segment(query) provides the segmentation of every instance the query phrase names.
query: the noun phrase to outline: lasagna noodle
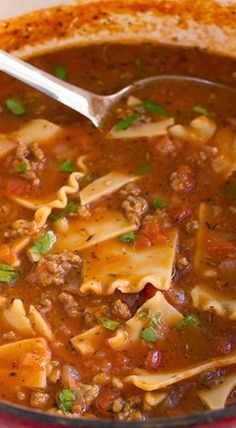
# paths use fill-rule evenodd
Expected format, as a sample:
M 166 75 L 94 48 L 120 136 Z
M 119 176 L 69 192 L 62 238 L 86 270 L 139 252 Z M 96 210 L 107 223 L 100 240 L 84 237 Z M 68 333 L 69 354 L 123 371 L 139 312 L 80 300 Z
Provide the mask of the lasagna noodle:
M 194 307 L 201 310 L 206 311 L 214 312 L 218 315 L 227 318 L 231 320 L 236 320 L 236 299 L 231 298 L 225 296 L 223 292 L 214 289 L 204 284 L 199 284 L 192 289 L 191 294 L 193 302 Z
M 215 358 L 207 361 L 203 363 L 192 366 L 187 368 L 169 372 L 156 373 L 151 372 L 141 369 L 135 369 L 133 374 L 125 378 L 126 382 L 134 384 L 137 387 L 145 391 L 152 391 L 162 389 L 174 384 L 178 382 L 198 375 L 206 371 L 214 370 L 215 369 L 232 365 L 236 363 L 236 352 L 221 358 Z
M 95 214 L 90 219 L 86 220 L 79 218 L 70 221 L 68 231 L 64 234 L 61 233 L 55 246 L 55 251 L 62 250 L 65 248 L 70 251 L 80 250 L 121 235 L 128 232 L 136 230 L 136 225 L 130 222 L 120 213 L 116 211 L 107 211 L 106 214 L 101 214 L 101 210 L 97 210 Z
M 97 245 L 84 254 L 84 273 L 83 282 L 80 289 L 83 293 L 90 291 L 100 295 L 107 295 L 111 294 L 117 289 L 125 293 L 137 293 L 143 289 L 147 283 L 150 283 L 158 289 L 165 290 L 170 288 L 171 279 L 175 257 L 177 241 L 177 231 L 174 229 L 168 232 L 168 242 L 161 244 L 157 244 L 140 252 L 131 245 L 124 244 L 118 239 L 111 240 L 103 245 Z M 116 235 L 122 235 L 121 231 Z M 99 226 L 101 229 L 101 222 Z
M 198 145 L 206 144 L 215 134 L 217 128 L 215 122 L 211 119 L 203 115 L 191 121 L 189 125 L 178 125 L 180 124 L 175 125 L 169 129 L 170 134 L 174 137 L 180 140 L 194 143 Z
M 46 388 L 47 380 L 47 373 L 46 368 L 51 356 L 45 339 L 41 338 L 34 338 L 32 339 L 26 339 L 0 346 L 0 368 L 1 386 L 6 385 L 7 390 L 12 385 L 19 388 L 26 387 L 33 389 L 37 388 L 42 389 Z M 8 376 L 13 370 L 16 376 Z
M 109 335 L 109 331 L 105 329 L 102 325 L 98 325 L 76 336 L 71 339 L 71 342 L 74 348 L 83 355 L 91 355 L 102 348 L 104 341 L 108 336 Z
M 41 144 L 45 143 L 57 135 L 61 128 L 57 125 L 53 123 L 43 119 L 36 119 L 27 123 L 22 127 L 18 130 L 8 135 L 0 135 L 0 159 L 4 157 L 10 153 L 16 146 L 17 142 L 22 141 L 26 144 L 30 144 L 36 142 Z
M 220 383 L 216 386 L 211 389 L 200 390 L 198 391 L 198 395 L 201 400 L 209 409 L 214 410 L 221 409 L 225 407 L 225 404 L 232 390 L 235 388 L 236 384 L 236 372 L 231 373 L 222 379 L 220 379 Z
M 124 130 L 118 131 L 116 130 L 116 126 L 111 129 L 108 135 L 108 138 L 117 139 L 131 139 L 144 138 L 149 138 L 166 135 L 169 127 L 174 125 L 174 118 L 168 118 L 158 122 L 146 123 L 136 124 Z
M 89 204 L 99 199 L 104 196 L 111 194 L 118 190 L 127 184 L 134 181 L 140 177 L 119 172 L 114 171 L 94 181 L 87 186 L 82 190 L 80 192 L 80 199 L 82 206 Z
M 110 338 L 108 342 L 111 348 L 117 351 L 120 351 L 125 349 L 139 339 L 141 331 L 147 324 L 151 317 L 156 315 L 156 314 L 160 315 L 160 320 L 164 323 L 170 327 L 174 326 L 183 319 L 183 315 L 178 311 L 170 304 L 168 303 L 161 291 L 157 291 L 155 296 L 145 302 L 138 310 L 134 317 L 126 322 L 123 328 L 118 329 L 114 337 Z M 145 316 L 141 315 L 143 314 L 148 314 Z

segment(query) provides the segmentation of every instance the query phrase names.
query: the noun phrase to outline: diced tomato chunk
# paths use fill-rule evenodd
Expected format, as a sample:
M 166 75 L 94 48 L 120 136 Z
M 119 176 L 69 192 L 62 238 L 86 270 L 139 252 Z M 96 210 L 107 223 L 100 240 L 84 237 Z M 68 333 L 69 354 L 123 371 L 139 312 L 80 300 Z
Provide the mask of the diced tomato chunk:
M 148 248 L 154 244 L 158 244 L 158 243 L 162 244 L 167 242 L 168 238 L 163 231 L 161 227 L 157 222 L 153 221 L 154 222 L 148 222 L 143 225 L 138 234 L 138 237 L 135 244 L 136 248 L 143 249 Z
M 136 248 L 141 250 L 144 249 L 148 248 L 152 246 L 152 242 L 151 241 L 147 236 L 143 234 L 139 234 L 137 239 L 135 245 Z
M 17 177 L 15 178 L 9 179 L 7 182 L 6 189 L 7 193 L 13 194 L 18 196 L 22 196 L 27 194 L 30 192 L 31 186 L 27 181 L 19 177 Z

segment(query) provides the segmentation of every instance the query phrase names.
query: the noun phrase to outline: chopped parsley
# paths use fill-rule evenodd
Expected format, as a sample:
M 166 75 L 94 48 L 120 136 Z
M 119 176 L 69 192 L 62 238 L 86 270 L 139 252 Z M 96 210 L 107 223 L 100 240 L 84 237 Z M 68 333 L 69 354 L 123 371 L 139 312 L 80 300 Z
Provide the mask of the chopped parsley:
M 205 108 L 199 105 L 195 105 L 194 107 L 193 105 L 193 111 L 197 113 L 199 113 L 203 115 L 208 116 L 209 114 L 208 110 Z
M 10 98 L 8 98 L 5 103 L 9 111 L 15 115 L 20 116 L 20 115 L 24 115 L 26 112 L 26 110 L 22 103 L 18 100 L 12 97 Z
M 60 79 L 62 80 L 66 80 L 67 75 L 67 71 L 66 68 L 61 65 L 57 65 L 55 69 L 55 76 Z
M 120 131 L 124 130 L 128 128 L 136 121 L 141 117 L 140 113 L 135 112 L 126 118 L 120 121 L 115 125 L 115 129 L 116 131 Z
M 159 323 L 160 317 L 161 316 L 160 313 L 156 313 L 154 316 L 153 314 L 150 320 L 151 324 L 153 327 L 157 327 Z
M 76 214 L 79 210 L 81 206 L 80 204 L 74 201 L 72 201 L 68 203 L 65 208 L 59 211 L 58 213 L 52 214 L 49 217 L 49 221 L 53 222 L 51 223 L 55 222 L 60 219 L 66 217 L 71 214 Z
M 157 335 L 153 329 L 146 327 L 148 328 L 144 328 L 141 332 L 141 338 L 147 342 L 154 343 L 156 342 L 158 337 L 157 336 Z
M 70 159 L 66 159 L 68 160 L 63 161 L 61 165 L 59 167 L 59 171 L 61 172 L 65 172 L 70 173 L 75 171 L 75 167 L 71 160 Z
M 104 327 L 109 330 L 113 331 L 118 327 L 119 323 L 119 322 L 103 317 L 101 319 L 100 317 L 100 322 L 103 326 Z
M 0 282 L 9 283 L 10 283 L 17 279 L 19 275 L 19 274 L 14 268 L 6 264 L 0 263 Z
M 67 413 L 71 411 L 72 405 L 75 399 L 75 392 L 70 389 L 64 389 L 58 392 L 58 408 L 65 413 Z
M 201 323 L 199 319 L 198 319 L 196 315 L 192 314 L 191 314 L 177 324 L 176 328 L 180 330 L 182 330 L 189 326 L 190 325 L 197 327 L 201 327 Z
M 157 198 L 153 199 L 153 200 L 151 204 L 152 208 L 156 209 L 158 208 L 162 208 L 166 206 L 166 202 L 162 199 L 160 198 Z
M 135 172 L 140 175 L 144 175 L 150 173 L 153 169 L 153 168 L 152 164 L 148 163 L 144 163 L 142 164 L 136 168 Z
M 39 261 L 41 257 L 41 255 L 47 254 L 52 248 L 55 245 L 57 238 L 53 231 L 47 231 L 42 238 L 36 241 L 35 242 L 33 246 L 29 248 L 28 252 L 30 253 L 31 257 L 34 262 Z
M 144 101 L 141 105 L 145 110 L 158 115 L 163 116 L 167 116 L 169 115 L 167 111 L 161 106 L 153 101 Z
M 132 232 L 128 232 L 120 236 L 120 240 L 124 243 L 131 243 L 135 241 L 137 237 L 135 233 L 131 231 Z
M 23 162 L 19 164 L 18 164 L 15 169 L 15 172 L 18 173 L 25 173 L 23 172 L 27 171 L 27 163 Z
M 135 60 L 135 64 L 137 72 L 140 73 L 142 68 L 142 65 L 141 60 L 138 56 Z

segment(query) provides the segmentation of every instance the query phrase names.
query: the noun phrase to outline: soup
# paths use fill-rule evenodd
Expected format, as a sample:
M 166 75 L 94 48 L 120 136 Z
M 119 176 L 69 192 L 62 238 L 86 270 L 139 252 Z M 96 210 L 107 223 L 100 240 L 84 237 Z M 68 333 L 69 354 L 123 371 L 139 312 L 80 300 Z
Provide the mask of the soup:
M 235 61 L 195 50 L 151 45 L 136 46 L 102 45 L 57 52 L 32 59 L 31 63 L 61 78 L 100 94 L 109 94 L 138 79 L 159 74 L 188 75 L 216 81 L 228 87 L 170 79 L 135 90 L 119 102 L 109 114 L 101 132 L 84 118 L 28 87 L 2 74 L 0 78 L 0 163 L 0 220 L 0 281 L 1 285 L 0 308 L 0 399 L 63 416 L 78 418 L 113 418 L 120 421 L 145 420 L 155 417 L 182 415 L 234 405 L 236 381 L 236 302 L 235 287 L 236 247 L 235 236 L 236 164 Z

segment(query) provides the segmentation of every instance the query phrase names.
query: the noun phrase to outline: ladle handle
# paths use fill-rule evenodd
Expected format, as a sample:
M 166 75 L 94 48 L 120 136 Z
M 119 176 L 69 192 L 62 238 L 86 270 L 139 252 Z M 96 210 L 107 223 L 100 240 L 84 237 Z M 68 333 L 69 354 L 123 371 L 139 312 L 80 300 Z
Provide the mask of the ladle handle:
M 79 88 L 53 76 L 25 62 L 2 50 L 0 50 L 0 70 L 31 86 L 41 92 L 51 97 L 78 112 L 92 121 L 95 126 L 99 126 L 100 122 L 99 105 L 102 104 L 103 98 L 88 91 Z

